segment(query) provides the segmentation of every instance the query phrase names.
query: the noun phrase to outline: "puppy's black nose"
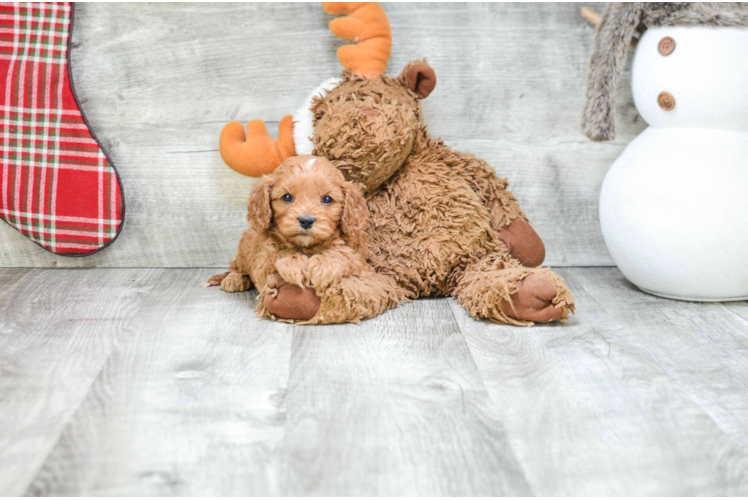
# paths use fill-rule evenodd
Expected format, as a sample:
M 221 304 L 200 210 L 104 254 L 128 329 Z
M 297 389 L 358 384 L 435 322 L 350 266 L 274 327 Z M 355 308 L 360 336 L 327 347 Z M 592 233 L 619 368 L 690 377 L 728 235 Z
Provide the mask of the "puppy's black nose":
M 313 225 L 315 221 L 315 218 L 311 216 L 302 216 L 298 218 L 299 224 L 302 229 L 310 229 Z

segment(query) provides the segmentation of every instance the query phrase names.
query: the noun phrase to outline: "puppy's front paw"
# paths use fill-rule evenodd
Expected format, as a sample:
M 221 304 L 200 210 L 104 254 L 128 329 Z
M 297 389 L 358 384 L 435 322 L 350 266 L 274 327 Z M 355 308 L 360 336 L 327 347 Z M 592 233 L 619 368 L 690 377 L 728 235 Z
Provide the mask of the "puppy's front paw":
M 252 284 L 248 276 L 246 275 L 231 272 L 220 281 L 222 289 L 230 293 L 237 292 L 241 292 L 251 289 Z
M 277 272 L 286 283 L 304 287 L 304 277 L 303 270 L 308 259 L 305 255 L 299 254 L 296 254 L 280 258 L 275 262 L 275 267 Z
M 229 272 L 225 272 L 225 273 L 215 275 L 208 279 L 208 280 L 205 285 L 205 286 L 209 287 L 214 286 L 219 286 L 224 278 L 228 276 Z
M 342 280 L 343 274 L 343 270 L 340 266 L 336 266 L 328 260 L 317 255 L 310 258 L 304 269 L 304 277 L 309 286 L 317 288 L 327 288 L 333 284 L 338 283 Z

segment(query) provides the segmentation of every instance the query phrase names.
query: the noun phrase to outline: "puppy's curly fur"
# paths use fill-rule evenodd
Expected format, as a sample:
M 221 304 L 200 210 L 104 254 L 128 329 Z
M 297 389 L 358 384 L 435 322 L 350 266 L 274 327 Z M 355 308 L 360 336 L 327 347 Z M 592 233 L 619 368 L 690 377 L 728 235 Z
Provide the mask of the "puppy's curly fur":
M 250 289 L 253 285 L 261 292 L 258 314 L 275 318 L 266 308 L 266 300 L 272 300 L 279 288 L 287 284 L 314 289 L 319 298 L 346 277 L 359 277 L 375 273 L 366 261 L 366 243 L 367 209 L 366 202 L 357 186 L 346 181 L 342 173 L 325 158 L 306 155 L 288 158 L 270 175 L 266 175 L 254 187 L 248 201 L 248 216 L 249 228 L 243 233 L 235 260 L 230 262 L 230 272 L 210 278 L 208 285 L 218 285 L 228 292 L 238 292 Z M 290 320 L 306 318 L 306 308 L 297 306 L 298 310 L 283 315 Z M 381 311 L 361 311 L 360 318 L 350 318 L 354 321 L 374 316 Z M 303 227 L 302 221 L 310 219 L 314 220 L 310 227 Z M 320 307 L 318 303 L 308 305 L 315 310 Z M 317 323 L 313 318 L 306 323 Z

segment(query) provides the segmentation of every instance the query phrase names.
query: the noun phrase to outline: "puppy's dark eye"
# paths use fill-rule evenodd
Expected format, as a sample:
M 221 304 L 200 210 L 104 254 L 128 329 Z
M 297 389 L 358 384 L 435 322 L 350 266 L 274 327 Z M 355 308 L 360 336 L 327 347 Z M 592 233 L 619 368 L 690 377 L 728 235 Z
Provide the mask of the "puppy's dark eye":
M 330 204 L 334 201 L 333 200 L 329 195 L 328 197 L 327 195 L 322 198 L 322 203 L 325 204 Z
M 293 201 L 293 196 L 287 193 L 283 195 L 281 199 L 285 202 L 289 202 L 289 203 Z

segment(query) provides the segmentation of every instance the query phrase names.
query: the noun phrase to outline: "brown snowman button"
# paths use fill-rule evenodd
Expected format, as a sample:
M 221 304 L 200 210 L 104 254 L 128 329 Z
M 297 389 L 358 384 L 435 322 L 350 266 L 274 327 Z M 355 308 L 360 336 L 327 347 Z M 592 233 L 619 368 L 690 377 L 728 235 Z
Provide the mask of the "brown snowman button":
M 663 110 L 668 111 L 672 110 L 675 106 L 675 100 L 672 95 L 666 92 L 663 92 L 658 95 L 657 100 L 658 104 Z
M 670 54 L 674 51 L 675 46 L 675 42 L 673 38 L 669 37 L 664 37 L 659 41 L 658 46 L 658 51 L 661 55 L 666 56 Z

